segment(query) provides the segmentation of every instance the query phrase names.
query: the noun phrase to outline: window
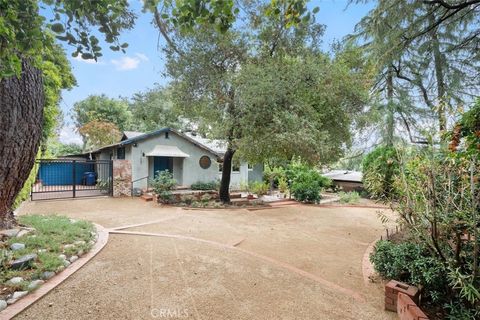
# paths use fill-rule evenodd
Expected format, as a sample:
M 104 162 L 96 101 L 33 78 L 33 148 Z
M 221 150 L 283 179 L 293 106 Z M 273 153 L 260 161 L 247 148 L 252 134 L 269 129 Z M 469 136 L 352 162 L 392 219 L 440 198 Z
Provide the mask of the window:
M 200 158 L 199 163 L 200 167 L 204 169 L 208 169 L 211 165 L 211 158 L 205 155 Z
M 249 163 L 248 164 L 248 169 L 249 171 L 253 170 L 254 166 L 253 164 Z
M 120 147 L 118 148 L 117 149 L 117 159 L 123 159 L 121 160 L 125 159 L 125 147 Z
M 169 132 L 167 132 L 169 131 L 165 132 L 165 139 L 169 139 Z

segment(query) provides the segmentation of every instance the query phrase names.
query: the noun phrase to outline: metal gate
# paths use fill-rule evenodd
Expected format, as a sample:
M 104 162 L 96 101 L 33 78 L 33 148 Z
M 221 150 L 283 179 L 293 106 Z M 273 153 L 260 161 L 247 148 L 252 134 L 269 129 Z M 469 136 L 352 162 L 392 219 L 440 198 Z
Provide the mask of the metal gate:
M 36 173 L 36 179 L 32 186 L 31 196 L 31 200 L 43 200 L 71 198 L 102 196 L 111 196 L 113 192 L 112 169 L 112 160 L 82 160 L 56 159 L 54 160 L 37 160 L 35 165 Z

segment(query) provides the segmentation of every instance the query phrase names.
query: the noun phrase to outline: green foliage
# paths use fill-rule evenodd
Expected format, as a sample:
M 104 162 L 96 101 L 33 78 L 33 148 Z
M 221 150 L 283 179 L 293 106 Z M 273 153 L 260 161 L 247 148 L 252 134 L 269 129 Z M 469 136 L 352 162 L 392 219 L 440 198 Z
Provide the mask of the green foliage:
M 266 195 L 269 191 L 269 185 L 263 182 L 258 181 L 254 181 L 256 182 L 251 183 L 250 187 L 250 191 L 260 197 L 261 196 Z
M 66 144 L 60 142 L 55 139 L 50 139 L 47 144 L 47 150 L 48 154 L 54 157 L 56 157 L 68 155 L 73 155 L 82 153 L 82 146 L 78 144 L 74 143 L 70 143 Z
M 113 123 L 105 121 L 96 120 L 92 120 L 81 127 L 78 131 L 84 139 L 85 143 L 85 150 L 93 150 L 104 146 L 113 144 L 121 140 L 122 134 L 117 126 Z
M 0 78 L 11 76 L 15 74 L 19 76 L 21 69 L 21 58 L 31 59 L 37 67 L 41 65 L 44 54 L 52 49 L 55 45 L 50 34 L 55 34 L 57 39 L 65 42 L 75 48 L 74 57 L 80 55 L 85 59 L 96 59 L 102 55 L 99 41 L 92 31 L 92 27 L 105 37 L 106 42 L 123 49 L 125 45 L 120 44 L 118 38 L 121 30 L 133 27 L 134 15 L 128 8 L 128 2 L 124 0 L 101 0 L 92 2 L 63 0 L 59 1 L 47 0 L 42 2 L 43 9 L 53 13 L 48 21 L 41 14 L 37 0 L 1 0 L 0 5 L 0 48 Z
M 345 203 L 352 204 L 358 203 L 361 197 L 360 196 L 358 192 L 354 191 L 350 192 L 346 192 L 340 191 L 338 194 L 341 203 Z
M 275 166 L 265 165 L 263 174 L 263 178 L 266 183 L 270 185 L 273 184 L 273 188 L 274 187 L 279 185 L 279 180 L 286 177 L 285 174 L 285 170 L 283 167 L 279 166 Z
M 286 193 L 288 190 L 288 182 L 286 178 L 287 177 L 280 177 L 278 180 L 278 188 L 281 193 Z
M 412 242 L 405 242 L 398 244 L 388 241 L 378 241 L 375 246 L 375 250 L 370 257 L 376 271 L 384 278 L 389 279 L 393 279 L 417 286 L 422 286 L 426 295 L 433 299 L 441 299 L 441 301 L 432 301 L 435 302 L 440 302 L 444 301 L 446 292 L 444 291 L 448 283 L 445 273 L 444 265 L 432 256 L 426 247 Z
M 180 129 L 182 125 L 181 124 L 178 116 L 173 107 L 173 104 L 170 97 L 170 91 L 162 87 L 158 86 L 152 89 L 134 94 L 129 105 L 132 115 L 132 122 L 130 128 L 138 131 L 145 132 L 156 130 L 166 127 Z
M 369 153 L 364 159 L 362 164 L 363 170 L 363 183 L 364 187 L 372 197 L 379 199 L 387 199 L 395 196 L 395 190 L 393 186 L 393 182 L 399 171 L 399 162 L 396 149 L 392 147 L 385 146 L 381 146 Z
M 149 184 L 157 195 L 159 196 L 162 201 L 167 202 L 171 200 L 172 196 L 171 190 L 173 190 L 177 183 L 175 179 L 173 179 L 173 175 L 168 169 L 163 171 L 158 171 L 153 179 L 150 179 Z
M 320 192 L 331 185 L 332 181 L 329 179 L 321 175 L 318 171 L 299 159 L 292 161 L 287 167 L 285 172 L 290 187 L 290 191 L 297 201 L 308 202 L 312 202 L 316 203 L 320 201 L 321 197 Z
M 210 182 L 198 182 L 191 184 L 191 189 L 194 190 L 218 190 L 219 186 L 219 182 L 217 181 L 212 181 Z

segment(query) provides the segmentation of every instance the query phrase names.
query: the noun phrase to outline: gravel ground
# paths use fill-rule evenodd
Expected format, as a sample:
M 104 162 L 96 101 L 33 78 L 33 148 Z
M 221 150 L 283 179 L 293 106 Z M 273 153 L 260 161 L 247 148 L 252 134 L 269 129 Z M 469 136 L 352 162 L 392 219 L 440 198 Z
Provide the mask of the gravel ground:
M 188 211 L 175 208 L 161 208 L 151 203 L 145 203 L 137 199 L 86 199 L 71 201 L 32 202 L 22 207 L 20 214 L 33 213 L 52 213 L 66 214 L 71 217 L 88 219 L 108 227 L 116 227 L 165 219 L 163 222 L 125 229 L 131 231 L 187 236 L 216 242 L 206 243 L 189 239 L 113 234 L 101 253 L 76 273 L 42 299 L 19 315 L 17 319 L 394 319 L 397 315 L 383 311 L 383 291 L 380 284 L 365 285 L 362 276 L 362 257 L 369 243 L 376 239 L 384 230 L 377 218 L 378 209 L 360 208 L 325 208 L 299 205 L 258 211 L 233 210 Z M 367 302 L 357 301 L 346 290 L 362 296 Z M 237 249 L 221 246 L 238 244 Z

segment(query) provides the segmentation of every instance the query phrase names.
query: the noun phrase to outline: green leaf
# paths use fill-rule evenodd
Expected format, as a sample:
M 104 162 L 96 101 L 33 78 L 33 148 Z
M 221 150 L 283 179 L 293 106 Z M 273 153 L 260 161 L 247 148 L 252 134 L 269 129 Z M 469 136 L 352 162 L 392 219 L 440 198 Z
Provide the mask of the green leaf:
M 63 33 L 65 30 L 63 24 L 59 23 L 54 23 L 56 24 L 51 25 L 51 30 L 55 32 L 56 33 Z

